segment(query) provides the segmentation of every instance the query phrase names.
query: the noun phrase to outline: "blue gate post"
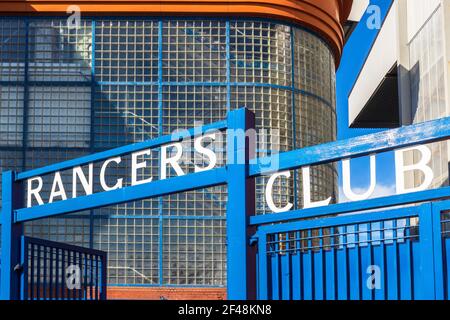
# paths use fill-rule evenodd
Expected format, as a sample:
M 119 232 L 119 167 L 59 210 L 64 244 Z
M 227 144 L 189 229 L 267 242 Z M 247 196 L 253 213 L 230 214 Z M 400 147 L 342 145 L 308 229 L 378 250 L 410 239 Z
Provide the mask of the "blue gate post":
M 432 208 L 432 203 L 431 202 L 420 205 L 419 209 L 419 221 L 420 253 L 419 280 L 417 286 L 418 286 L 418 290 L 417 300 L 434 300 L 435 298 L 434 253 L 433 219 L 432 218 L 433 213 Z
M 249 177 L 249 160 L 254 157 L 256 145 L 256 132 L 254 131 L 255 115 L 247 109 L 243 108 L 228 113 L 227 148 L 228 203 L 227 208 L 227 298 L 231 300 L 256 299 L 256 248 L 250 245 L 250 238 L 255 232 L 249 226 L 249 216 L 255 214 L 255 179 Z
M 14 209 L 19 207 L 23 200 L 21 183 L 15 183 L 15 172 L 11 171 L 2 172 L 2 202 L 1 221 L 2 239 L 1 246 L 1 279 L 0 283 L 1 289 L 0 300 L 16 300 L 20 299 L 20 268 L 15 268 L 20 266 L 21 248 L 21 241 L 23 233 L 23 227 L 22 223 L 14 223 Z

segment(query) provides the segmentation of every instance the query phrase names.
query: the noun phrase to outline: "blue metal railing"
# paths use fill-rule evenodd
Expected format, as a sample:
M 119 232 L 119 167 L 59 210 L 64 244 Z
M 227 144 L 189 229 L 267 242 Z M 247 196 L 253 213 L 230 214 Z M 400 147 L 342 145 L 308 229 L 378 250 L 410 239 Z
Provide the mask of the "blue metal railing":
M 422 205 L 362 214 L 357 214 L 301 221 L 260 227 L 258 231 L 258 298 L 279 300 L 364 300 L 437 299 L 435 287 L 443 284 L 435 282 L 434 275 L 435 266 L 433 254 L 433 240 L 436 235 L 440 240 L 440 235 L 433 232 L 431 204 L 427 203 Z
M 106 299 L 106 287 L 107 257 L 106 252 L 72 245 L 24 236 L 22 240 L 21 300 L 102 300 Z

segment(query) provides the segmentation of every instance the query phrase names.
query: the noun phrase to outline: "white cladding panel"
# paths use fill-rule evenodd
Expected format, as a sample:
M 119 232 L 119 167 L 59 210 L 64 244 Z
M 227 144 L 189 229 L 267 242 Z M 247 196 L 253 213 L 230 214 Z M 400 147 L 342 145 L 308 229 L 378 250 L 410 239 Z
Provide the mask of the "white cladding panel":
M 383 79 L 392 67 L 396 64 L 398 55 L 397 24 L 397 6 L 395 3 L 390 10 L 382 28 L 371 50 L 351 93 L 349 97 L 349 124 L 352 124 L 356 118 L 380 84 Z
M 419 31 L 431 16 L 436 9 L 440 4 L 442 0 L 408 0 L 407 3 L 408 29 L 408 42 L 410 42 L 413 38 Z

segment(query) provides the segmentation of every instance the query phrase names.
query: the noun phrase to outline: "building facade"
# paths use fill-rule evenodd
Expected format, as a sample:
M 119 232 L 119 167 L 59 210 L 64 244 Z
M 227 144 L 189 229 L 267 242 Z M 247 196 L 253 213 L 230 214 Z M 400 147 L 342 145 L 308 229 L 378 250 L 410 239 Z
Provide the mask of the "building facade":
M 223 120 L 228 111 L 244 106 L 256 112 L 256 128 L 270 130 L 266 144 L 259 142 L 258 155 L 288 150 L 331 141 L 336 139 L 335 74 L 344 40 L 343 24 L 350 12 L 352 1 L 264 1 L 239 7 L 238 1 L 229 1 L 226 8 L 218 1 L 175 5 L 169 1 L 143 1 L 127 5 L 125 1 L 56 1 L 52 3 L 37 1 L 7 1 L 0 4 L 0 122 L 0 166 L 2 171 L 11 169 L 21 171 L 152 138 L 197 125 Z M 193 297 L 223 298 L 226 285 L 226 239 L 225 210 L 227 189 L 218 187 L 137 202 L 28 223 L 24 232 L 29 235 L 108 251 L 108 281 L 111 297 L 141 297 L 152 298 Z M 328 165 L 314 167 L 311 173 L 313 199 L 337 198 L 336 167 Z M 292 179 L 280 182 L 274 190 L 274 200 L 280 206 L 288 200 L 300 205 L 299 182 L 295 173 Z M 265 177 L 257 181 L 257 214 L 270 213 L 265 206 L 263 187 Z M 74 4 L 80 9 L 81 20 L 69 23 L 67 7 Z M 159 160 L 155 157 L 151 159 L 156 171 Z
M 450 116 L 450 0 L 432 0 L 428 1 L 412 0 L 394 0 L 352 91 L 349 97 L 349 124 L 354 127 L 370 127 L 377 128 L 402 126 Z M 433 156 L 431 166 L 434 173 L 434 179 L 431 187 L 435 188 L 448 185 L 448 172 L 449 146 L 447 142 L 429 144 Z M 423 178 L 418 172 L 408 174 L 406 183 L 411 187 L 419 185 Z M 419 156 L 411 152 L 406 161 L 417 162 Z

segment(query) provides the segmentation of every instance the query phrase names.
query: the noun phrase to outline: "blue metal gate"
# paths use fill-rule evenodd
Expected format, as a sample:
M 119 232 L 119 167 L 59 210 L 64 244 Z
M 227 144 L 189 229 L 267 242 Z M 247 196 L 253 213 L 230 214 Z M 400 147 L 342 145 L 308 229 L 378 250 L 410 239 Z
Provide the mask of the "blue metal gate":
M 106 252 L 72 245 L 24 236 L 22 237 L 21 292 L 21 300 L 102 300 L 106 299 L 106 283 L 107 261 Z
M 259 299 L 332 300 L 349 300 L 448 299 L 450 286 L 448 277 L 450 248 L 449 228 L 450 224 L 449 215 L 445 210 L 450 210 L 450 201 L 443 201 L 368 213 L 353 213 L 340 216 L 299 221 L 259 227 L 256 235 L 258 240 L 258 280 L 257 293 Z
M 227 295 L 229 299 L 377 299 L 448 299 L 450 283 L 448 278 L 450 247 L 448 236 L 450 202 L 441 200 L 450 198 L 450 186 L 374 199 L 280 212 L 276 214 L 256 215 L 255 178 L 268 174 L 335 162 L 450 139 L 450 117 L 350 139 L 254 158 L 255 140 L 245 134 L 254 129 L 255 117 L 249 110 L 243 108 L 229 112 L 226 120 L 185 131 L 180 137 L 169 135 L 146 141 L 19 173 L 8 171 L 2 173 L 2 210 L 0 222 L 2 227 L 2 265 L 0 299 L 97 299 L 105 297 L 106 273 L 97 273 L 106 267 L 105 257 L 100 252 L 23 237 L 23 222 L 138 200 L 158 197 L 220 185 L 227 185 L 228 199 L 226 220 L 227 228 Z M 226 132 L 226 165 L 211 169 L 68 199 L 29 207 L 25 207 L 23 194 L 26 182 L 32 178 L 95 163 L 149 149 L 157 149 L 176 141 L 194 138 L 212 130 Z M 60 276 L 69 262 L 79 267 L 82 279 L 80 289 L 67 292 Z M 17 265 L 23 264 L 21 278 L 15 273 Z M 258 243 L 258 253 L 255 249 L 254 243 Z

